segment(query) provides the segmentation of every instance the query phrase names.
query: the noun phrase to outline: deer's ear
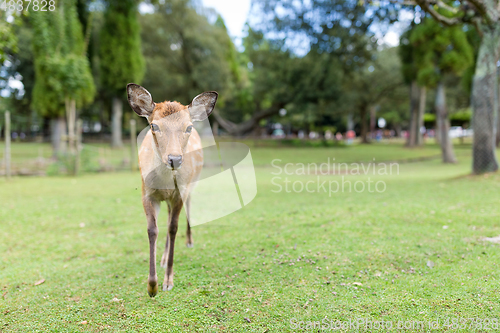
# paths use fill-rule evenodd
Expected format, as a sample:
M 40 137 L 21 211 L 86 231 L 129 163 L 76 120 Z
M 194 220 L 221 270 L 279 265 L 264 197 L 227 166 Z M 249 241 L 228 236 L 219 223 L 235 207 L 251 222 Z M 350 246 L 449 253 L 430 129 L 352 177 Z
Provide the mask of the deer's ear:
M 212 112 L 215 106 L 218 97 L 218 93 L 214 91 L 209 91 L 211 92 L 206 92 L 202 93 L 195 97 L 191 103 L 188 107 L 189 112 L 191 116 L 192 121 L 201 121 L 206 119 Z
M 144 88 L 141 86 L 130 82 L 127 86 L 128 101 L 132 109 L 140 116 L 145 117 L 149 117 L 152 113 L 156 104 L 153 102 L 151 94 Z

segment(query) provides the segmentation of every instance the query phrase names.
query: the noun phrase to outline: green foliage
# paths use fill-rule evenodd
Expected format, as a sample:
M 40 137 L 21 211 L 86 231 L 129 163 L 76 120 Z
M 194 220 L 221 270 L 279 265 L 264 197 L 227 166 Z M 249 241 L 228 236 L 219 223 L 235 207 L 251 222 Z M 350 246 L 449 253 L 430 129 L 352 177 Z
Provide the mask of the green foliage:
M 8 54 L 17 52 L 17 38 L 15 32 L 14 33 L 15 25 L 6 21 L 8 16 L 6 11 L 0 10 L 0 66 L 6 60 L 8 59 Z
M 402 64 L 401 67 L 401 71 L 406 84 L 410 84 L 416 78 L 417 74 L 417 70 L 415 61 L 414 56 L 414 48 L 411 42 L 410 43 L 410 38 L 411 30 L 407 30 L 401 35 L 400 39 L 400 43 L 398 49 L 399 56 Z
M 330 1 L 320 0 L 303 1 L 287 0 L 253 0 L 252 13 L 256 18 L 252 26 L 256 30 L 274 34 L 273 42 L 282 43 L 284 34 L 288 40 L 282 45 L 293 52 L 297 45 L 304 46 L 304 38 L 314 52 L 333 54 L 342 64 L 344 70 L 349 71 L 363 66 L 371 60 L 372 54 L 377 49 L 377 40 L 374 33 L 370 28 L 374 23 L 383 21 L 391 22 L 397 19 L 397 10 L 393 4 L 388 4 L 384 8 L 374 6 L 370 8 L 368 14 L 368 7 L 357 1 L 345 0 Z
M 425 123 L 435 123 L 436 119 L 436 115 L 435 114 L 425 113 L 423 117 Z
M 10 92 L 10 96 L 6 97 L 5 103 L 12 112 L 12 123 L 19 125 L 20 118 L 26 119 L 31 113 L 30 105 L 31 101 L 31 95 L 34 83 L 34 72 L 32 42 L 32 32 L 26 15 L 20 15 L 15 18 L 14 22 L 9 24 L 9 32 L 15 36 L 16 41 L 15 45 L 5 46 L 3 55 L 4 59 L 9 61 L 2 63 L 0 59 L 0 90 L 6 91 Z M 22 79 L 23 89 L 8 84 L 10 78 Z M 0 12 L 2 18 L 3 12 Z M 22 93 L 24 89 L 24 96 Z
M 479 49 L 481 42 L 481 37 L 475 28 L 469 26 L 465 26 L 467 39 L 472 48 L 474 52 L 474 60 L 472 64 L 463 72 L 462 77 L 462 84 L 464 89 L 469 95 L 472 90 L 472 85 L 473 79 L 475 72 L 475 66 L 477 59 Z
M 95 92 L 95 88 L 88 61 L 85 55 L 85 46 L 80 23 L 78 19 L 74 0 L 65 0 L 56 2 L 56 11 L 48 12 L 39 11 L 31 13 L 31 21 L 33 29 L 33 48 L 35 59 L 35 84 L 33 90 L 33 108 L 43 115 L 55 117 L 64 114 L 64 103 L 66 99 L 74 99 L 79 107 L 92 102 Z
M 140 27 L 138 22 L 137 1 L 133 0 L 106 0 L 107 5 L 104 16 L 104 23 L 101 30 L 99 54 L 100 58 L 102 88 L 110 95 L 115 96 L 124 96 L 126 84 L 132 82 L 140 84 L 143 78 L 145 70 L 145 64 L 141 49 Z
M 151 93 L 156 101 L 175 100 L 185 104 L 190 103 L 193 97 L 204 91 L 211 90 L 218 91 L 219 95 L 217 109 L 223 114 L 237 115 L 235 119 L 241 119 L 241 107 L 248 108 L 249 95 L 248 91 L 249 81 L 247 70 L 240 62 L 239 55 L 227 32 L 224 22 L 219 15 L 212 25 L 206 15 L 199 14 L 193 2 L 185 0 L 170 0 L 155 5 L 155 13 L 141 15 L 140 20 L 142 31 L 141 36 L 147 71 L 143 84 Z
M 472 112 L 471 108 L 468 108 L 460 110 L 459 111 L 450 115 L 449 117 L 451 121 L 470 122 L 472 117 Z
M 345 113 L 349 112 L 358 116 L 362 112 L 368 112 L 368 108 L 374 106 L 378 106 L 377 117 L 384 117 L 388 122 L 389 126 L 400 124 L 406 115 L 406 108 L 408 97 L 407 91 L 401 73 L 401 62 L 398 56 L 398 48 L 388 48 L 375 53 L 376 58 L 367 64 L 367 68 L 353 72 L 344 77 L 342 89 L 342 96 L 338 104 L 338 108 L 343 110 Z
M 474 52 L 468 41 L 462 26 L 444 27 L 435 20 L 426 18 L 423 22 L 412 29 L 409 39 L 414 49 L 413 57 L 417 68 L 417 79 L 420 85 L 430 87 L 435 87 L 445 74 L 454 74 L 458 76 L 462 75 L 473 63 L 474 57 Z
M 320 122 L 324 115 L 333 113 L 332 102 L 337 100 L 341 94 L 341 83 L 343 72 L 338 60 L 333 56 L 326 53 L 320 54 L 314 50 L 302 57 L 294 56 L 291 52 L 283 49 L 283 44 L 265 39 L 263 33 L 249 28 L 248 35 L 244 40 L 245 54 L 250 70 L 252 103 L 257 110 L 268 108 L 272 105 L 286 105 L 290 119 L 295 126 L 313 126 L 315 122 Z

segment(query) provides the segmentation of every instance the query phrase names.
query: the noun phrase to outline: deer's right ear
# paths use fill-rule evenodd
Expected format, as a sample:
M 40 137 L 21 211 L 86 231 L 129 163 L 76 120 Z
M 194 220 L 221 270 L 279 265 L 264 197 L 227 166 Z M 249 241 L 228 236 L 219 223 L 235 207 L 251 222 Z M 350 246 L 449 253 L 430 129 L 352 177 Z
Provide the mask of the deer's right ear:
M 149 117 L 152 113 L 156 104 L 153 102 L 151 94 L 144 88 L 141 86 L 130 82 L 127 86 L 128 101 L 132 109 L 140 116 L 145 117 Z

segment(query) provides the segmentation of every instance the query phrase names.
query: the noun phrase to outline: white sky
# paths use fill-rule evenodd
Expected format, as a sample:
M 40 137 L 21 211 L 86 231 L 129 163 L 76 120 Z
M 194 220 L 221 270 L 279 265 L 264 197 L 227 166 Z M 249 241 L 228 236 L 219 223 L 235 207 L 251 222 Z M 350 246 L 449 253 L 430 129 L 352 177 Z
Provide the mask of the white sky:
M 241 45 L 241 38 L 244 37 L 243 30 L 245 24 L 247 20 L 248 15 L 250 8 L 250 4 L 251 0 L 202 0 L 202 2 L 205 7 L 214 8 L 223 18 L 229 33 L 231 37 L 235 37 L 236 38 L 235 42 L 238 46 Z

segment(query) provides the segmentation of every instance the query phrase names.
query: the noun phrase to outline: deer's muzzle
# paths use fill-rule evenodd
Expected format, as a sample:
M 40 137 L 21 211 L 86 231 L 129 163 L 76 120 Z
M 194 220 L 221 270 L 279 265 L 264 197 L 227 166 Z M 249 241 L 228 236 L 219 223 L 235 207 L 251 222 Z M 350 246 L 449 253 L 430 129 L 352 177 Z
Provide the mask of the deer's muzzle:
M 174 170 L 179 169 L 182 163 L 182 159 L 183 160 L 181 155 L 170 155 L 169 153 L 168 158 L 168 165 Z

